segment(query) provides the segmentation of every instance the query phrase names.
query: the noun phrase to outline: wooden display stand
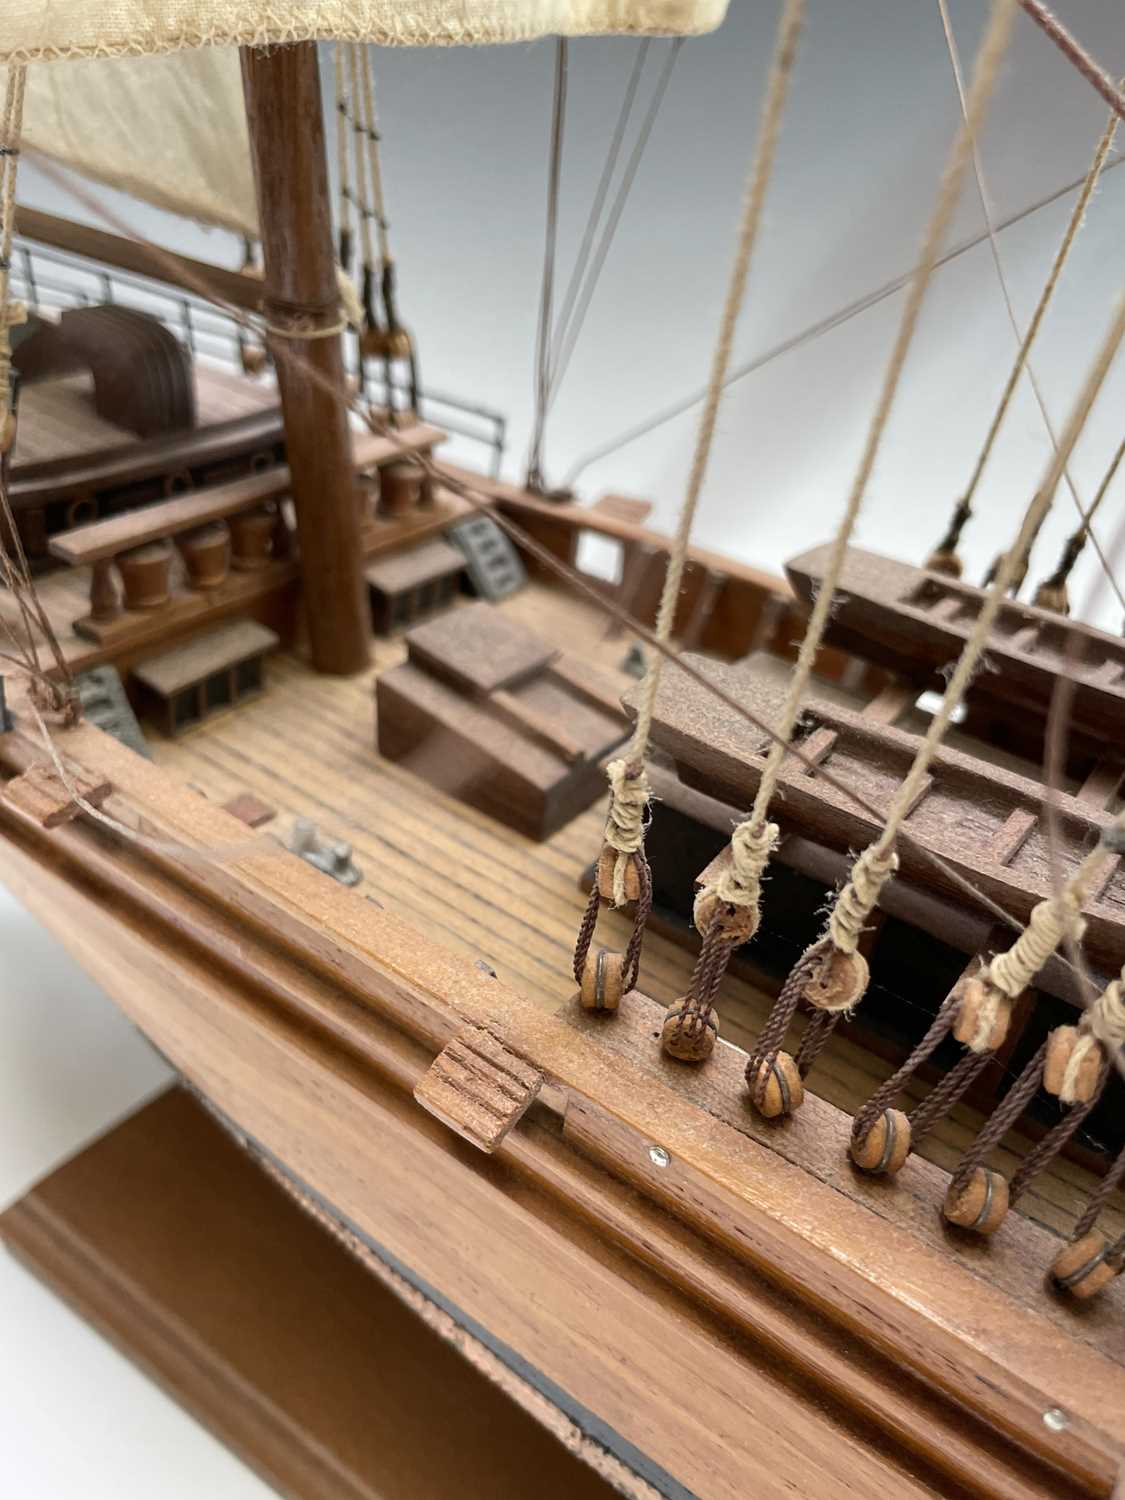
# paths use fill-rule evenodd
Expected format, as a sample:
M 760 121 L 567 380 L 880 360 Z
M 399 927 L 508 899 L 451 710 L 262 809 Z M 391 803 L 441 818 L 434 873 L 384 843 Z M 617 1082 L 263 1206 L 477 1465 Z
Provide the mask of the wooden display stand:
M 585 1448 L 621 1482 L 613 1462 L 544 1397 L 389 1266 L 374 1275 L 310 1217 L 183 1091 L 175 1088 L 149 1104 L 42 1181 L 0 1217 L 0 1231 L 9 1249 L 283 1494 L 313 1500 L 402 1500 L 448 1496 L 501 1500 L 535 1494 L 546 1500 L 609 1500 L 611 1486 L 575 1454 Z

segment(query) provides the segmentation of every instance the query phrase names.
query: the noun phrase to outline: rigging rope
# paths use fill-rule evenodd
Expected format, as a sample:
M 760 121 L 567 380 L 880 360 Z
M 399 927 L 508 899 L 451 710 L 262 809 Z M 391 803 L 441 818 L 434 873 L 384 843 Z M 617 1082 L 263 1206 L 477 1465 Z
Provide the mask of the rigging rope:
M 552 404 L 569 365 L 634 182 L 665 97 L 674 67 L 683 44 L 683 38 L 676 38 L 672 43 L 625 170 L 598 246 L 591 271 L 581 290 L 581 298 L 571 322 L 562 315 L 557 326 L 554 346 L 556 351 L 551 370 L 547 405 Z
M 1120 119 L 1125 119 L 1125 95 L 1112 79 L 1042 0 L 1020 0 L 1022 7 L 1076 68 L 1091 84 Z
M 654 639 L 664 648 L 671 638 L 692 526 L 709 461 L 721 398 L 772 168 L 804 18 L 806 0 L 786 0 L 782 8 L 753 157 L 747 175 L 734 257 L 712 357 L 709 385 L 657 613 Z M 650 659 L 639 693 L 635 730 L 625 754 L 608 766 L 611 794 L 600 869 L 606 872 L 594 885 L 575 949 L 574 968 L 577 981 L 582 985 L 600 899 L 618 908 L 627 901 L 631 882 L 640 894 L 628 951 L 632 963 L 627 973 L 635 978 L 651 886 L 643 847 L 649 788 L 645 767 L 655 703 L 663 664 L 662 651 Z
M 611 137 L 601 175 L 595 191 L 583 236 L 552 336 L 552 348 L 555 352 L 561 347 L 587 267 L 611 182 L 615 171 L 651 45 L 651 38 L 645 37 L 640 41 L 623 97 L 616 124 Z M 556 383 L 553 358 L 551 385 Z
M 351 121 L 348 99 L 345 44 L 337 41 L 335 50 L 337 181 L 339 198 L 338 217 L 339 238 L 338 249 L 339 262 L 346 274 L 351 275 L 354 249 L 353 220 L 353 194 L 349 132 Z
M 913 272 L 907 271 L 808 326 L 735 368 L 724 381 L 724 389 L 764 369 L 783 356 L 805 347 L 894 295 L 906 285 Z M 564 477 L 563 489 L 570 490 L 587 468 L 681 416 L 702 403 L 706 394 L 705 386 L 680 399 L 586 453 L 571 468 Z M 1011 228 L 1057 202 L 1082 184 L 1084 178 L 1077 178 L 1005 217 L 994 226 L 997 233 Z M 983 243 L 989 237 L 986 229 L 960 242 L 938 259 L 934 271 L 942 269 Z M 1125 163 L 1125 156 L 1118 155 L 1105 167 L 1103 175 Z
M 949 528 L 926 563 L 929 568 L 960 576 L 961 564 L 956 550 L 962 533 L 972 514 L 972 502 L 1021 377 L 1025 369 L 1052 446 L 1057 450 L 1057 440 L 1043 394 L 1030 359 L 1031 350 L 1058 285 L 1113 144 L 1119 120 L 1111 113 L 1096 150 L 1029 324 L 1022 336 L 1002 263 L 979 150 L 974 144 L 973 157 L 974 173 L 996 271 L 1010 321 L 1017 341 L 1017 352 L 965 492 L 955 506 Z M 962 115 L 965 110 L 965 95 L 959 55 L 946 0 L 937 0 Z M 1064 469 L 1064 479 L 1080 513 L 1084 512 L 1068 469 Z
M 10 298 L 10 283 L 16 187 L 20 154 L 26 73 L 23 66 L 9 66 L 6 72 L 4 109 L 0 135 L 0 581 L 9 591 L 18 608 L 24 634 L 21 639 L 10 620 L 0 617 L 15 654 L 2 653 L 5 659 L 22 668 L 30 680 L 32 695 L 46 711 L 61 715 L 65 722 L 74 722 L 80 713 L 79 701 L 70 688 L 70 674 L 52 626 L 35 589 L 9 493 L 9 462 L 16 435 L 16 408 L 11 357 L 11 328 L 25 320 L 26 308 Z M 37 633 L 49 647 L 60 681 L 51 678 L 40 660 Z
M 0 139 L 0 455 L 8 453 L 14 436 L 15 422 L 13 407 L 11 369 L 11 325 L 25 321 L 26 311 L 22 304 L 10 301 L 10 283 L 15 200 L 26 75 L 26 69 L 20 65 L 7 68 L 2 135 Z
M 1029 506 L 1014 545 L 1002 557 L 997 574 L 935 716 L 890 807 L 879 838 L 861 855 L 833 908 L 826 937 L 809 949 L 789 976 L 797 991 L 823 966 L 849 959 L 856 983 L 851 1006 L 861 1000 L 867 979 L 866 965 L 856 951 L 857 940 L 897 862 L 895 852 L 897 833 L 925 788 L 928 769 L 984 651 L 1011 580 L 1022 563 L 1125 334 L 1125 302 L 1123 298 L 1080 393 L 1041 486 Z M 1013 947 L 985 962 L 978 973 L 958 987 L 931 1030 L 935 1046 L 943 1023 L 956 1024 L 955 1033 L 980 1060 L 1004 1040 L 1011 1006 L 1064 941 L 1079 942 L 1085 925 L 1080 910 L 1112 857 L 1125 825 L 1123 812 L 1056 895 L 1037 904 Z M 885 1085 L 856 1116 L 852 1139 L 860 1149 L 891 1097 Z M 976 1072 L 967 1058 L 955 1084 L 947 1084 L 942 1108 L 950 1108 Z M 895 1077 L 895 1093 L 910 1073 L 902 1069 Z
M 363 131 L 367 152 L 367 165 L 371 191 L 371 207 L 380 260 L 384 268 L 392 259 L 389 241 L 389 223 L 386 212 L 383 184 L 379 133 L 375 106 L 373 72 L 370 49 L 367 44 L 355 44 L 362 57 L 362 91 L 364 120 Z
M 1053 572 L 1038 586 L 1033 601 L 1035 606 L 1065 614 L 1069 614 L 1069 600 L 1067 586 L 1071 573 L 1092 534 L 1091 524 L 1115 477 L 1125 453 L 1125 438 L 1119 445 L 1105 473 L 1091 504 L 1080 525 L 1066 541 L 1058 564 Z M 1112 570 L 1107 570 L 1110 581 L 1116 586 L 1116 580 Z
M 568 82 L 568 44 L 566 38 L 558 37 L 556 44 L 544 252 L 541 280 L 539 317 L 536 343 L 535 404 L 526 475 L 526 488 L 542 493 L 544 486 L 542 462 L 546 415 L 550 385 L 552 309 L 557 242 L 559 197 Z
M 359 44 L 348 44 L 348 57 L 353 145 L 355 164 L 355 206 L 359 223 L 362 251 L 362 273 L 361 294 L 365 315 L 365 333 L 378 335 L 379 323 L 375 302 L 378 263 L 372 227 L 375 214 L 368 182 L 369 152 L 365 149 L 369 130 L 364 118 L 365 99 L 360 77 L 361 65 Z
M 704 939 L 689 994 L 671 1008 L 665 1023 L 664 1047 L 675 1055 L 695 1057 L 697 1043 L 707 1031 L 714 1039 L 713 1002 L 733 948 L 752 937 L 759 920 L 760 883 L 778 836 L 778 828 L 766 820 L 788 745 L 826 625 L 849 542 L 869 482 L 941 244 L 953 214 L 975 136 L 983 120 L 1014 20 L 1017 0 L 995 0 L 978 56 L 965 114 L 949 154 L 855 476 L 776 725 L 778 736 L 770 746 L 751 811 L 731 836 L 729 865 L 697 896 L 694 920 Z M 762 1074 L 754 1088 L 760 1102 L 770 1076 Z

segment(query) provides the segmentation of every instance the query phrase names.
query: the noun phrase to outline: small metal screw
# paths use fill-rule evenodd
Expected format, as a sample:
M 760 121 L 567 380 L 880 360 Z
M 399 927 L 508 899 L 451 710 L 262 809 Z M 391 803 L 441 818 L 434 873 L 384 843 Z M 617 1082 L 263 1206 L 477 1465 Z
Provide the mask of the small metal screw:
M 661 1146 L 654 1145 L 649 1148 L 649 1153 L 650 1159 L 654 1165 L 660 1168 L 666 1168 L 670 1163 L 671 1158 L 667 1150 Z
M 1069 1426 L 1070 1420 L 1068 1413 L 1057 1407 L 1053 1407 L 1046 1410 L 1043 1414 L 1044 1425 L 1052 1432 L 1061 1432 Z

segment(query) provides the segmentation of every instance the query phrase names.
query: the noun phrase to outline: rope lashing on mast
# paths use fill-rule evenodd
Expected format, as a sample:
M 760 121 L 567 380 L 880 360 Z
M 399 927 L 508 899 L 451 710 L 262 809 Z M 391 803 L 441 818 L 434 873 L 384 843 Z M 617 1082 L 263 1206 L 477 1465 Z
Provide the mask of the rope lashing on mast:
M 830 913 L 826 933 L 800 957 L 784 987 L 749 1061 L 755 1076 L 773 1066 L 798 1003 L 803 999 L 828 1016 L 816 1018 L 813 1036 L 801 1050 L 801 1067 L 807 1073 L 839 1017 L 862 1000 L 869 976 L 866 961 L 858 950 L 859 938 L 897 864 L 897 835 L 926 788 L 929 769 L 987 647 L 992 629 L 1016 570 L 1022 565 L 1125 334 L 1125 300 L 1117 310 L 1077 400 L 1042 483 L 1026 512 L 1014 545 L 1002 557 L 1000 567 L 946 688 L 945 694 L 890 805 L 880 835 L 858 858 Z M 1011 1005 L 1066 937 L 1081 937 L 1080 911 L 1092 882 L 1114 853 L 1104 840 L 1089 853 L 1059 897 L 1038 903 L 1013 948 L 991 960 L 967 985 L 961 1008 L 949 1020 L 958 1039 L 977 1055 L 994 1050 L 1003 1041 Z M 865 1156 L 864 1140 L 874 1121 L 870 1101 L 856 1118 L 852 1145 Z M 951 1085 L 950 1106 L 968 1086 L 979 1065 L 963 1058 L 955 1088 Z M 941 1012 L 933 1026 L 945 1025 Z
M 723 390 L 771 174 L 805 14 L 806 0 L 784 0 L 753 155 L 746 178 L 735 252 L 711 362 L 709 382 L 684 497 L 668 562 L 655 624 L 655 639 L 664 648 L 671 639 L 692 527 L 709 462 Z M 651 900 L 651 877 L 644 851 L 646 809 L 651 795 L 645 765 L 664 657 L 659 650 L 650 657 L 640 690 L 635 730 L 625 755 L 609 764 L 610 803 L 598 872 L 580 929 L 574 957 L 574 975 L 585 997 L 597 986 L 591 978 L 590 950 L 600 904 L 623 905 L 623 898 L 638 900 L 627 954 L 635 957 L 623 975 L 634 982 Z M 626 994 L 632 983 L 617 992 Z
M 1115 452 L 1091 504 L 1079 526 L 1066 541 L 1058 564 L 1052 573 L 1040 583 L 1032 600 L 1036 607 L 1068 615 L 1070 606 L 1067 586 L 1071 574 L 1090 538 L 1090 527 L 1095 516 L 1113 482 L 1125 453 L 1125 438 Z
M 973 513 L 973 501 L 1025 368 L 1053 443 L 1054 437 L 1045 405 L 1029 360 L 1031 352 L 1064 270 L 1109 155 L 1119 123 L 1116 113 L 1110 113 L 1028 326 L 1021 339 L 1003 276 L 982 175 L 978 169 L 978 183 L 996 263 L 1019 343 L 1016 354 L 965 491 L 955 505 L 949 526 L 924 565 L 929 569 L 958 577 L 963 573 L 958 548 L 963 531 Z M 960 75 L 951 31 L 947 25 L 946 32 L 956 79 L 960 88 Z M 1066 480 L 1078 504 L 1075 490 L 1067 473 Z M 944 0 L 940 0 L 944 21 L 948 20 Z M 1023 581 L 1022 574 L 1013 583 L 1017 590 Z
M 713 1002 L 733 948 L 752 937 L 758 926 L 761 881 L 778 838 L 778 829 L 767 817 L 827 623 L 849 543 L 866 492 L 920 314 L 922 303 L 956 204 L 975 135 L 983 119 L 1014 20 L 1017 0 L 995 0 L 978 56 L 965 117 L 958 130 L 944 170 L 857 469 L 783 703 L 751 811 L 731 838 L 728 870 L 698 894 L 694 917 L 704 939 L 688 993 L 668 1010 L 663 1029 L 664 1051 L 683 1060 L 699 1061 L 711 1053 L 717 1033 Z M 788 1109 L 793 1089 L 768 1068 L 765 1073 L 747 1071 L 755 1099 L 761 1104 L 772 1094 Z

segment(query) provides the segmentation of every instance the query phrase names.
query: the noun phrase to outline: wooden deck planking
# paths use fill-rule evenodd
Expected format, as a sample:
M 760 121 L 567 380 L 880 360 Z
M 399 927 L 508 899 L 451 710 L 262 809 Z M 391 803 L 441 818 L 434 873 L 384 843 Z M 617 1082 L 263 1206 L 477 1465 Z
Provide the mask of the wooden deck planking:
M 551 1010 L 570 1002 L 575 987 L 569 970 L 574 936 L 584 902 L 576 881 L 598 848 L 605 804 L 594 807 L 539 846 L 375 755 L 373 685 L 376 674 L 404 659 L 402 642 L 380 640 L 373 669 L 351 680 L 316 676 L 296 657 L 283 653 L 270 660 L 265 697 L 204 724 L 173 743 L 151 734 L 156 760 L 219 804 L 245 789 L 278 808 L 280 816 L 271 830 L 284 839 L 295 816 L 312 817 L 323 836 L 351 841 L 365 880 L 359 889 L 450 948 L 485 962 L 503 979 Z M 547 603 L 555 637 L 603 665 L 617 665 L 625 651 L 622 640 L 605 640 L 604 628 L 583 605 L 533 585 L 502 607 L 541 630 Z M 847 1039 L 844 1027 L 818 1062 L 810 1080 L 813 1091 L 838 1107 L 853 1112 L 890 1067 Z M 1021 1211 L 1053 1228 L 1066 1229 L 1078 1211 L 1094 1179 L 1072 1163 L 1062 1163 L 1043 1175 L 1021 1202 Z M 641 978 L 646 992 L 666 1004 L 685 992 L 694 956 L 687 949 L 654 933 L 647 938 Z M 723 1031 L 728 1040 L 746 1046 L 766 1016 L 770 999 L 750 984 L 732 978 L 723 987 Z M 979 1114 L 962 1106 L 927 1140 L 922 1154 L 948 1170 L 981 1124 Z M 624 917 L 604 912 L 599 932 L 607 943 L 623 946 L 628 928 Z M 997 1165 L 1009 1172 L 1028 1144 L 1017 1140 L 996 1155 Z

